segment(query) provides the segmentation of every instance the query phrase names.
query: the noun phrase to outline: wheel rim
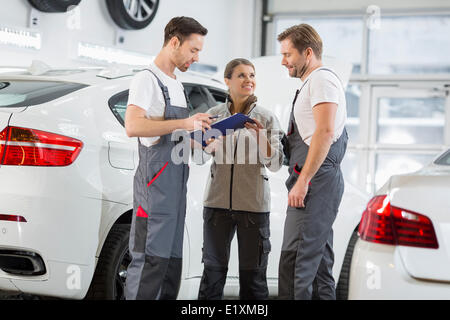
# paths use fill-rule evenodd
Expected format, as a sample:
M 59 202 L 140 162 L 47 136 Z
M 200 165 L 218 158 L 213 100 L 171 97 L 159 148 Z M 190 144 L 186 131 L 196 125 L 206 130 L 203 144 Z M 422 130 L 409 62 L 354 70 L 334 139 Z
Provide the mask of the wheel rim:
M 155 9 L 157 0 L 123 0 L 124 6 L 129 16 L 134 20 L 138 22 L 142 22 L 145 21 L 151 17 Z
M 117 270 L 115 274 L 115 282 L 114 286 L 115 290 L 114 295 L 115 300 L 125 300 L 125 286 L 127 275 L 127 268 L 131 261 L 131 256 L 130 258 L 129 250 L 128 249 L 123 252 L 123 253 L 119 260 L 121 262 L 119 262 Z

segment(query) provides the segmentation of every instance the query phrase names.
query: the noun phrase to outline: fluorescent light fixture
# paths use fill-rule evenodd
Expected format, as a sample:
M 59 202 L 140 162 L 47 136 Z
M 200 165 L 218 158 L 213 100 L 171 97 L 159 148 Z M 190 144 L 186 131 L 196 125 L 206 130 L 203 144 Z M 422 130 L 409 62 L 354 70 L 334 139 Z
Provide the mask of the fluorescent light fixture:
M 134 52 L 112 48 L 93 44 L 79 42 L 78 47 L 78 57 L 83 59 L 92 60 L 96 62 L 109 63 L 109 64 L 114 63 L 130 65 L 138 65 L 140 66 L 149 64 L 153 61 L 154 57 Z
M 17 67 L 4 67 L 0 66 L 0 74 L 3 73 L 9 73 L 18 72 L 22 72 L 26 71 L 26 67 L 21 68 Z
M 0 27 L 0 44 L 3 44 L 17 46 L 23 48 L 39 50 L 41 49 L 41 34 L 37 32 L 15 29 L 7 27 Z

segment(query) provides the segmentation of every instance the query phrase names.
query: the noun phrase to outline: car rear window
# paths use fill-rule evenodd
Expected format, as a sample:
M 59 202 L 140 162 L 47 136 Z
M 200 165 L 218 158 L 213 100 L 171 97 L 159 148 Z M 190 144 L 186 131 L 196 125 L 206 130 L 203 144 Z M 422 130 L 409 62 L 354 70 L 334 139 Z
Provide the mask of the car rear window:
M 450 150 L 449 150 L 446 152 L 441 156 L 437 159 L 436 159 L 434 163 L 440 165 L 446 165 L 450 166 Z
M 80 89 L 86 87 L 87 85 L 63 82 L 39 81 L 8 81 L 0 80 L 0 108 L 8 108 L 25 107 L 42 104 L 56 99 Z

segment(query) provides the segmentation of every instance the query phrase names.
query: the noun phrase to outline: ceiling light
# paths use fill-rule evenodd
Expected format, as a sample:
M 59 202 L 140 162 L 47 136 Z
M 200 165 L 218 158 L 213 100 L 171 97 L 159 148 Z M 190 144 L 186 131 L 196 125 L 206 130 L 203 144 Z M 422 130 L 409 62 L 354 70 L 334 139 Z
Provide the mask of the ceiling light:
M 107 63 L 114 63 L 130 65 L 149 65 L 153 61 L 154 57 L 134 52 L 117 49 L 93 44 L 84 43 L 80 42 L 78 45 L 78 57 L 84 60 L 90 60 L 94 62 Z
M 17 46 L 23 48 L 39 50 L 41 49 L 41 34 L 37 32 L 28 31 L 24 30 L 20 30 L 7 27 L 0 27 L 0 44 L 12 45 Z

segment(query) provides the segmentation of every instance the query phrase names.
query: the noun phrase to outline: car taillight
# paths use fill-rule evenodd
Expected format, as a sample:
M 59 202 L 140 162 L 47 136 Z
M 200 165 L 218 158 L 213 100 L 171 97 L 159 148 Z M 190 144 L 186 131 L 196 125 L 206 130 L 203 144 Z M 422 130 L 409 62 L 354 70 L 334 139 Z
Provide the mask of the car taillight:
M 82 142 L 76 139 L 48 132 L 33 129 L 7 126 L 0 134 L 0 164 L 5 165 L 30 166 L 66 166 L 72 164 L 79 154 L 83 146 Z
M 8 215 L 0 214 L 0 221 L 18 222 L 27 222 L 27 220 L 22 216 L 12 215 Z
M 385 195 L 380 196 L 376 196 L 370 200 L 360 222 L 359 229 L 360 238 L 366 241 L 394 245 L 399 245 L 438 249 L 438 244 L 434 228 L 430 219 L 426 216 L 390 205 L 389 198 Z
M 0 132 L 0 164 L 2 163 L 4 154 L 6 140 L 7 138 L 7 128 L 4 129 L 4 130 Z

